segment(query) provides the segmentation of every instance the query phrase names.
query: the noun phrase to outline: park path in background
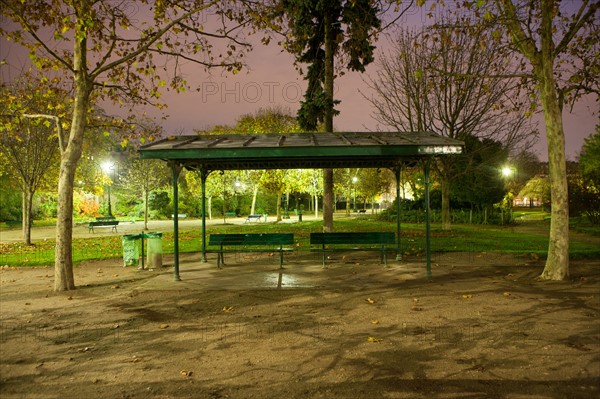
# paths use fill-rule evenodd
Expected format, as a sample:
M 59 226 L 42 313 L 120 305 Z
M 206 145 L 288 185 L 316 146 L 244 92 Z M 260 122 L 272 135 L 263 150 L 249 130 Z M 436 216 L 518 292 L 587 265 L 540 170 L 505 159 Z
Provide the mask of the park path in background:
M 74 226 L 73 233 L 73 238 L 85 238 L 103 236 L 121 235 L 139 233 L 143 231 L 143 222 L 138 221 L 134 222 L 124 221 L 120 221 L 115 234 L 110 228 L 99 228 L 93 233 L 89 232 L 87 223 Z M 54 240 L 56 235 L 55 226 L 45 226 L 41 227 L 33 225 L 31 232 L 32 241 L 49 240 Z M 23 240 L 22 236 L 22 232 L 20 228 L 8 229 L 0 228 L 0 243 L 18 242 Z M 173 232 L 173 220 L 153 220 L 148 222 L 148 227 L 150 232 Z M 201 230 L 201 219 L 179 219 L 179 230 Z M 236 224 L 246 224 L 246 217 L 240 217 L 238 218 L 227 218 L 227 223 Z M 216 218 L 206 221 L 208 225 L 223 224 L 223 218 Z M 291 218 L 284 221 L 286 223 L 290 223 L 297 222 L 297 218 Z M 268 222 L 275 222 L 275 216 L 269 218 Z M 247 224 L 260 223 L 262 222 L 248 222 Z M 304 219 L 313 220 L 305 215 Z

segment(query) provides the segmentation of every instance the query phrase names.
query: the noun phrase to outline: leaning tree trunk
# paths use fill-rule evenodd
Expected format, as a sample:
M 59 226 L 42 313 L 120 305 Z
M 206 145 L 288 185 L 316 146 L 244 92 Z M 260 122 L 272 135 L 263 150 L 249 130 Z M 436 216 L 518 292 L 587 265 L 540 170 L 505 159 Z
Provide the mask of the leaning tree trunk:
M 68 151 L 66 156 L 61 160 L 60 173 L 58 185 L 58 204 L 57 217 L 56 240 L 55 277 L 54 287 L 55 291 L 61 291 L 70 290 L 75 288 L 73 273 L 72 252 L 73 203 L 73 191 L 76 162 L 73 155 L 69 156 L 74 151 Z
M 91 85 L 82 72 L 76 73 L 75 81 L 76 90 L 71 127 L 67 142 L 61 137 L 61 159 L 58 186 L 58 202 L 56 236 L 56 250 L 54 291 L 60 291 L 71 290 L 75 288 L 73 272 L 72 247 L 73 219 L 73 197 L 74 181 L 77 165 L 82 153 L 84 133 L 86 126 L 86 117 L 91 89 Z M 86 63 L 83 55 L 81 62 Z
M 257 212 L 255 212 L 257 196 L 259 188 L 259 184 L 255 184 L 253 188 L 253 193 L 252 198 L 251 209 L 250 214 L 254 214 Z
M 549 244 L 547 260 L 541 278 L 548 280 L 565 280 L 569 275 L 569 219 L 568 196 L 565 150 L 565 141 L 562 117 L 562 108 L 559 101 L 552 72 L 550 66 L 545 66 L 540 86 L 540 96 L 544 113 L 548 151 L 549 176 L 551 183 L 551 218 Z

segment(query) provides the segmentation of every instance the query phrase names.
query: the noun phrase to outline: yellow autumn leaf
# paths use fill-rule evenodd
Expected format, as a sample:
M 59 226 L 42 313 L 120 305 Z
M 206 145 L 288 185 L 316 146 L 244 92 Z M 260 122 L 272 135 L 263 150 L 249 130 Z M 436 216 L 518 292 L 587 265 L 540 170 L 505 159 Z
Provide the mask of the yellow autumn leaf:
M 225 306 L 224 308 L 223 306 L 223 311 L 225 312 L 229 312 L 233 311 L 233 307 L 231 306 L 227 307 L 229 306 Z
M 368 298 L 367 297 L 366 302 L 370 304 L 374 304 L 375 302 L 376 301 L 370 298 Z
M 369 336 L 367 340 L 369 342 L 373 342 L 375 343 L 383 341 L 381 339 L 370 336 Z
M 466 299 L 468 299 L 472 298 L 472 295 L 470 294 L 463 294 L 462 297 Z

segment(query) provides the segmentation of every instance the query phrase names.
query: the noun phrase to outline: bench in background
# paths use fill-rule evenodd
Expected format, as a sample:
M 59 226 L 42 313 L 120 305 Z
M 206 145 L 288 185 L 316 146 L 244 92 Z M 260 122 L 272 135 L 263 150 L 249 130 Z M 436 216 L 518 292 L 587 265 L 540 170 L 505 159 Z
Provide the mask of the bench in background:
M 89 223 L 88 228 L 89 232 L 95 233 L 94 232 L 94 228 L 111 228 L 113 232 L 117 232 L 117 227 L 120 221 L 112 219 L 114 220 L 100 220 L 94 221 Z
M 267 215 L 257 214 L 253 214 L 251 215 L 250 215 L 246 218 L 245 223 L 249 222 L 254 221 L 260 222 L 264 215 L 264 221 L 266 221 L 267 217 Z
M 255 252 L 280 252 L 280 268 L 283 268 L 283 253 L 293 251 L 293 248 L 285 248 L 284 245 L 293 245 L 294 242 L 292 233 L 264 233 L 262 234 L 211 234 L 209 240 L 208 246 L 217 246 L 218 250 L 212 252 L 217 252 L 217 265 L 219 269 L 224 263 L 224 253 Z
M 381 262 L 387 266 L 387 252 L 389 249 L 387 245 L 395 244 L 395 233 L 391 232 L 335 232 L 331 233 L 310 233 L 310 245 L 316 245 L 320 247 L 310 249 L 322 253 L 322 261 L 323 267 L 325 267 L 326 255 L 327 252 L 364 251 L 375 251 L 380 252 L 381 258 Z

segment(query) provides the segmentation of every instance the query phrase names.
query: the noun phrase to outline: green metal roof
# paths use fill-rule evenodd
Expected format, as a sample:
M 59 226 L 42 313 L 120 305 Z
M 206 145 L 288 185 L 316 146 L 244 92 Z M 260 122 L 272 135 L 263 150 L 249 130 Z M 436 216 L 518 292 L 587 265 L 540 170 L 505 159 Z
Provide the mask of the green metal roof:
M 462 152 L 463 142 L 440 136 L 430 132 L 337 132 L 335 133 L 293 133 L 196 135 L 172 136 L 144 146 L 139 151 L 142 159 L 159 159 L 176 162 L 189 169 L 226 170 L 276 169 L 324 168 L 358 167 L 363 168 L 392 168 L 401 163 L 428 156 L 458 154 Z

